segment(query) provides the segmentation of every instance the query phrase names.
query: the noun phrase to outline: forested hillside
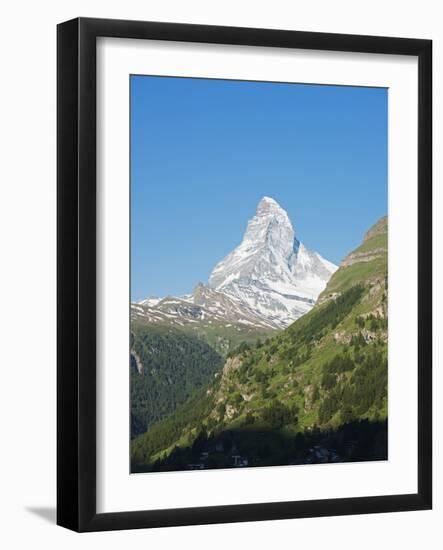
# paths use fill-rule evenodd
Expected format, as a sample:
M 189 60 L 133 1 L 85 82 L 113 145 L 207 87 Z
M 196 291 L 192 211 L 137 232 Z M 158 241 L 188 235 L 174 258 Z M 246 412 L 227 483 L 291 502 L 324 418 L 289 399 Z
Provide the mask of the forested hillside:
M 146 431 L 151 424 L 164 418 L 192 396 L 194 392 L 214 379 L 214 375 L 221 370 L 223 362 L 222 357 L 210 346 L 196 336 L 166 327 L 151 326 L 147 327 L 141 324 L 133 323 L 131 329 L 131 433 L 133 437 Z

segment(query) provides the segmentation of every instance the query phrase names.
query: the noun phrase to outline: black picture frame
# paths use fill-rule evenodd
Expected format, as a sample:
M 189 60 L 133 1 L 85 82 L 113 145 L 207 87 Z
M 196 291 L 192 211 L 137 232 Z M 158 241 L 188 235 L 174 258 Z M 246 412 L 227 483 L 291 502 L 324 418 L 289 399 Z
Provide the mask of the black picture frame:
M 431 509 L 432 505 L 432 210 L 432 44 L 431 40 L 333 34 L 152 22 L 78 18 L 58 25 L 57 96 L 57 171 L 58 193 L 57 207 L 58 255 L 57 326 L 57 524 L 79 532 L 294 518 Z M 252 504 L 110 513 L 96 513 L 96 190 L 96 41 L 98 37 L 131 38 L 189 42 L 403 55 L 417 56 L 418 60 L 418 415 L 418 490 L 416 494 Z

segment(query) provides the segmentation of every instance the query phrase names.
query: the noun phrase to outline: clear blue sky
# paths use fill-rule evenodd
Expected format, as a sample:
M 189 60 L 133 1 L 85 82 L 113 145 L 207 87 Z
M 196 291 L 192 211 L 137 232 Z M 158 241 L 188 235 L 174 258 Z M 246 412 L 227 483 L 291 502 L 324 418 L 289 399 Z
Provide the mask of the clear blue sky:
M 199 281 L 206 282 L 212 267 L 239 243 L 260 198 L 265 195 L 273 197 L 287 210 L 299 239 L 307 246 L 336 263 L 360 243 L 365 230 L 387 212 L 387 113 L 388 91 L 384 89 L 141 76 L 131 76 L 131 292 L 133 301 L 151 295 L 162 296 L 189 293 Z

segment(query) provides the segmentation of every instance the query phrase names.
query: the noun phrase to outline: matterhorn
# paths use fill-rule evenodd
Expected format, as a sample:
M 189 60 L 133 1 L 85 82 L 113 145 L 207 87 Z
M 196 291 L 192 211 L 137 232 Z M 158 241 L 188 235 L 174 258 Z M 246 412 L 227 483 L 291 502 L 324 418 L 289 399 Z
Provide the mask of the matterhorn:
M 249 222 L 241 244 L 214 267 L 209 279 L 209 287 L 240 300 L 260 316 L 284 328 L 311 309 L 337 267 L 315 252 L 309 250 L 296 238 L 294 229 L 286 211 L 271 197 L 263 197 L 257 207 L 256 214 Z
M 183 324 L 196 323 L 233 323 L 270 329 L 283 329 L 311 309 L 337 267 L 316 252 L 308 250 L 296 237 L 293 226 L 286 211 L 272 198 L 264 196 L 260 201 L 254 217 L 248 222 L 246 231 L 240 244 L 213 268 L 207 285 L 199 283 L 191 294 L 179 297 L 150 298 L 132 305 L 132 316 L 154 323 Z

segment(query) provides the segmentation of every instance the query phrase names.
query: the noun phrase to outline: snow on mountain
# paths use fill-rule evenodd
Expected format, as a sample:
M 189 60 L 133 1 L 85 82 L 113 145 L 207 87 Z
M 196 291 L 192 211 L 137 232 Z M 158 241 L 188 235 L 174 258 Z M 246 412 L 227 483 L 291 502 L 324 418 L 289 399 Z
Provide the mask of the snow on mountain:
M 257 206 L 256 215 L 250 220 L 240 245 L 215 266 L 210 276 L 208 286 L 200 283 L 191 294 L 182 297 L 148 298 L 132 305 L 132 315 L 150 322 L 158 322 L 182 325 L 200 322 L 211 323 L 225 322 L 268 329 L 284 328 L 311 309 L 337 267 L 317 253 L 309 250 L 296 238 L 293 227 L 286 211 L 272 198 L 264 196 Z
M 174 297 L 170 296 L 157 300 L 148 299 L 131 304 L 131 313 L 133 317 L 152 323 L 164 323 L 181 326 L 187 326 L 197 323 L 202 323 L 206 325 L 229 323 L 241 326 L 270 330 L 278 328 L 277 324 L 262 318 L 246 304 L 235 298 L 213 289 L 203 283 L 199 283 L 192 293 L 181 297 Z
M 261 317 L 284 328 L 312 308 L 318 296 L 324 288 L 337 267 L 323 258 L 316 252 L 310 251 L 297 239 L 291 222 L 285 210 L 274 199 L 264 196 L 258 205 L 256 214 L 249 222 L 242 243 L 214 267 L 209 279 L 209 286 L 213 289 L 238 299 L 247 305 Z
M 162 299 L 163 298 L 155 297 L 149 297 L 139 302 L 139 305 L 144 306 L 156 306 Z

